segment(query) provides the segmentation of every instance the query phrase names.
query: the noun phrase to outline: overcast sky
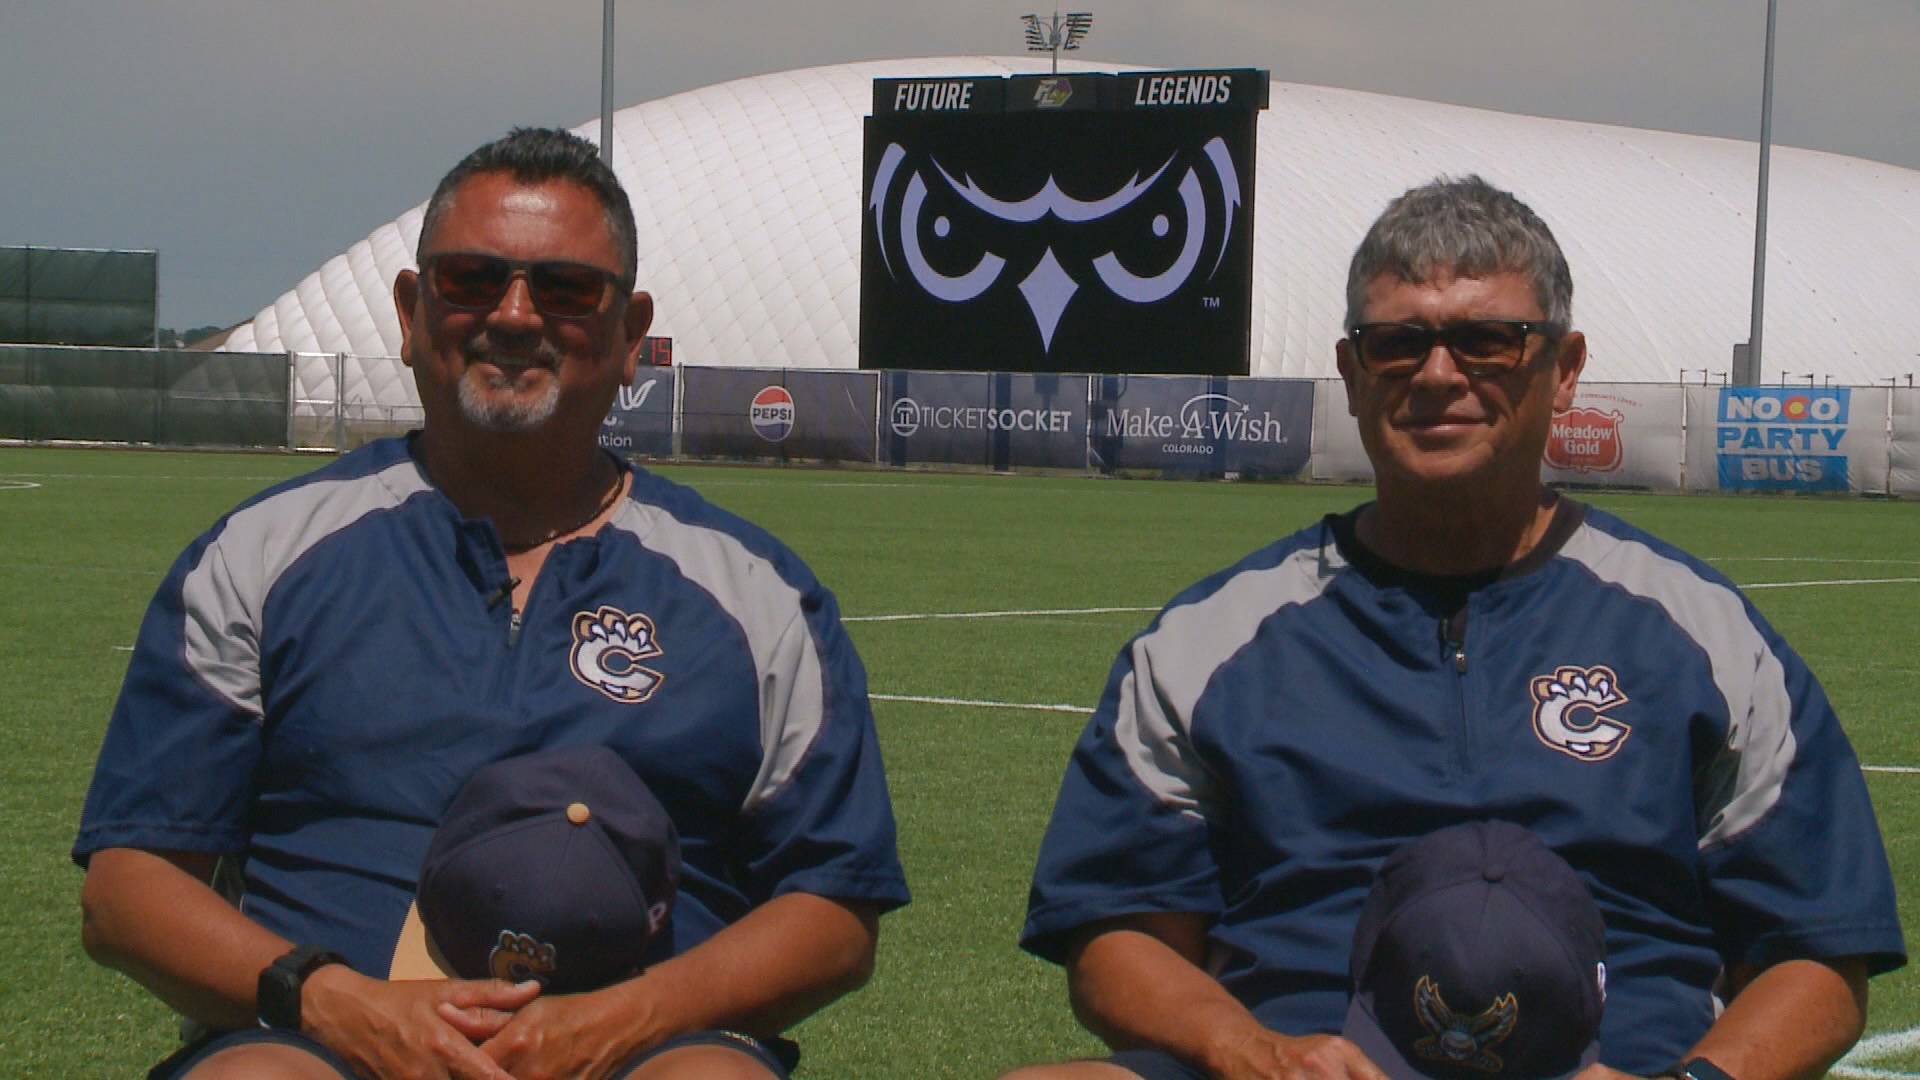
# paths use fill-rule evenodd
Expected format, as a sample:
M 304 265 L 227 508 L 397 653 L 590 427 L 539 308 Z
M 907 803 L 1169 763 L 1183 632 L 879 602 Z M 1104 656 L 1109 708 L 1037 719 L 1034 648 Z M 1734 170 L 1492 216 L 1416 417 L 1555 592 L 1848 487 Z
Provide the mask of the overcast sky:
M 517 124 L 573 126 L 594 120 L 599 110 L 601 2 L 591 0 L 0 0 L 0 244 L 148 248 L 160 251 L 160 323 L 175 328 L 243 321 L 328 259 L 424 199 L 439 176 L 469 149 Z M 1751 139 L 1758 138 L 1766 0 L 1757 0 L 1078 0 L 1066 10 L 1094 10 L 1097 23 L 1079 59 L 1177 67 L 1256 66 L 1279 81 L 1347 87 L 1515 112 Z M 1022 52 L 1021 0 L 619 1 L 616 20 L 616 107 L 734 78 L 799 67 L 904 56 Z M 1920 3 L 1915 0 L 1778 0 L 1774 140 L 1920 168 Z

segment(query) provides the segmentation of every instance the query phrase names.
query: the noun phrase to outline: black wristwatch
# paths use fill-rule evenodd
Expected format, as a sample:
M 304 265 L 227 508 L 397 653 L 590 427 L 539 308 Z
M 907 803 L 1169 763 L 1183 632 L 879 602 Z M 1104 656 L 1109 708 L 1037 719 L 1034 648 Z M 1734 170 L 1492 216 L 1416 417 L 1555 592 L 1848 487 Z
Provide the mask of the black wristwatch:
M 327 965 L 345 963 L 345 959 L 340 955 L 313 945 L 301 945 L 277 959 L 260 973 L 257 984 L 256 1017 L 261 1027 L 266 1028 L 298 1031 L 301 1026 L 301 1002 L 303 985 L 312 973 Z
M 1732 1076 L 1705 1057 L 1694 1057 L 1673 1068 L 1666 1074 L 1676 1080 L 1733 1080 Z

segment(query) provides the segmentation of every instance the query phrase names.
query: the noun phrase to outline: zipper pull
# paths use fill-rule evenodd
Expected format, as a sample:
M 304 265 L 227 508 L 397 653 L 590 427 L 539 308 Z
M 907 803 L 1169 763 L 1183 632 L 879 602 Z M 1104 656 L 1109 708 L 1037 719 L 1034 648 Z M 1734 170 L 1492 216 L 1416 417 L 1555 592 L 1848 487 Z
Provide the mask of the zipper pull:
M 520 610 L 515 610 L 511 613 L 509 626 L 508 643 L 509 647 L 516 645 L 522 627 L 522 616 Z
M 1456 639 L 1453 633 L 1453 619 L 1442 619 L 1439 625 L 1440 635 L 1444 650 L 1450 657 L 1457 674 L 1465 674 L 1467 670 L 1467 659 L 1463 639 Z

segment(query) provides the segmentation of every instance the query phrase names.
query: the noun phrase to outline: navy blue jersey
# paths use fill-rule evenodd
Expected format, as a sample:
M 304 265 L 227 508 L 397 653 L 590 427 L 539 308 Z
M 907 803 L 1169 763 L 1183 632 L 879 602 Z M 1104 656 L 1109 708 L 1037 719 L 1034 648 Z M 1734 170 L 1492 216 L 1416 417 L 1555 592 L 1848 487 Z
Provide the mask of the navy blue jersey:
M 1728 580 L 1700 562 L 1614 518 L 1566 501 L 1547 540 L 1523 562 L 1464 591 L 1388 568 L 1351 539 L 1351 516 L 1309 527 L 1182 593 L 1121 654 L 1068 768 L 1038 860 L 1022 945 L 1056 961 L 1075 927 L 1120 914 L 1163 911 L 1212 915 L 1210 969 L 1266 1026 L 1288 1034 L 1339 1032 L 1347 1009 L 1350 938 L 1377 864 L 1402 843 L 1447 824 L 1495 817 L 1531 827 L 1584 876 L 1607 922 L 1607 996 L 1601 1042 L 1604 1063 L 1644 1076 L 1671 1066 L 1711 1025 L 1715 978 L 1725 964 L 1868 954 L 1876 972 L 1905 962 L 1890 870 L 1856 759 L 1816 679 Z
M 619 751 L 671 813 L 681 836 L 684 879 L 662 953 L 682 952 L 776 895 L 796 891 L 896 906 L 907 899 L 862 668 L 827 590 L 776 540 L 682 487 L 634 468 L 630 493 L 599 533 L 553 546 L 513 626 L 504 553 L 490 524 L 466 519 L 426 479 L 402 440 L 383 440 L 251 499 L 195 541 L 172 567 L 146 615 L 86 801 L 74 855 L 79 862 L 107 847 L 244 855 L 245 914 L 288 939 L 339 950 L 359 972 L 385 977 L 428 840 L 457 789 L 483 764 L 549 747 L 598 742 Z

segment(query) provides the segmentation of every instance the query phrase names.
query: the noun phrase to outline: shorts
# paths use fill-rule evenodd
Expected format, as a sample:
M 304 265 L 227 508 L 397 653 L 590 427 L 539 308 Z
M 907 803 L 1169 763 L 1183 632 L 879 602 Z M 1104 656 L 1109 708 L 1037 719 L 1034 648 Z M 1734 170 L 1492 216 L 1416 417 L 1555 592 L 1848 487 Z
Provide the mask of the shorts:
M 1118 1052 L 1105 1059 L 1105 1063 L 1130 1070 L 1145 1080 L 1209 1080 L 1205 1073 L 1162 1051 L 1150 1050 L 1128 1050 Z
M 343 1080 L 360 1080 L 350 1066 L 324 1045 L 297 1032 L 264 1028 L 210 1033 L 190 1042 L 151 1069 L 147 1080 L 174 1080 L 216 1053 L 238 1046 L 262 1043 L 286 1045 L 302 1049 L 336 1070 Z M 710 1045 L 729 1047 L 749 1055 L 782 1080 L 786 1080 L 799 1059 L 799 1045 L 782 1037 L 765 1041 L 737 1032 L 717 1029 L 692 1032 L 673 1037 L 635 1057 L 611 1076 L 615 1080 L 626 1076 L 646 1062 L 667 1051 L 685 1046 Z

